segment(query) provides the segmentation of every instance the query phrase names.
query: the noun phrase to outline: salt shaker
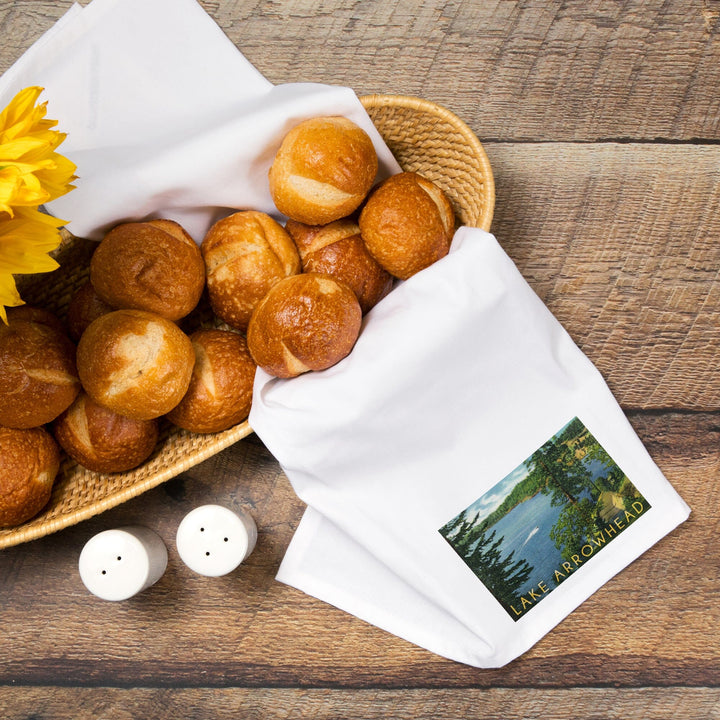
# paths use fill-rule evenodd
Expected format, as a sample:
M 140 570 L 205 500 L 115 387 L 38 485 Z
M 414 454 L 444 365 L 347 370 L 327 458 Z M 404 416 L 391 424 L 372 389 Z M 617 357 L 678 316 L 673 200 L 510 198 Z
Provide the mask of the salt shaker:
M 225 575 L 237 568 L 253 551 L 257 538 L 257 527 L 252 517 L 246 512 L 237 513 L 225 507 L 217 505 L 204 505 L 196 508 L 185 516 L 178 527 L 176 538 L 177 550 L 182 560 L 190 569 L 199 574 L 214 577 Z
M 84 585 L 93 594 L 105 600 L 114 601 L 126 600 L 151 586 L 161 578 L 167 568 L 168 556 L 166 546 L 159 536 L 147 528 L 139 526 L 128 526 L 101 532 L 91 538 L 84 546 L 79 559 L 79 572 Z

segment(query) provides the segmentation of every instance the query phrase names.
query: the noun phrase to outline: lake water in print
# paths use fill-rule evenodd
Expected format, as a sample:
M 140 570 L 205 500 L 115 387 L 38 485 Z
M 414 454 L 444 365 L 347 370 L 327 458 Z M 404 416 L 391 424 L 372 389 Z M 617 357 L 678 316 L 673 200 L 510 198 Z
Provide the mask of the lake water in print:
M 553 507 L 551 503 L 551 496 L 539 493 L 517 506 L 497 522 L 493 527 L 503 539 L 500 547 L 504 556 L 508 557 L 512 551 L 515 559 L 524 558 L 533 569 L 528 580 L 518 589 L 518 593 L 522 594 L 537 586 L 538 582 L 545 581 L 549 588 L 556 586 L 552 580 L 554 571 L 562 564 L 562 555 L 550 537 L 550 533 L 563 508 L 559 506 Z

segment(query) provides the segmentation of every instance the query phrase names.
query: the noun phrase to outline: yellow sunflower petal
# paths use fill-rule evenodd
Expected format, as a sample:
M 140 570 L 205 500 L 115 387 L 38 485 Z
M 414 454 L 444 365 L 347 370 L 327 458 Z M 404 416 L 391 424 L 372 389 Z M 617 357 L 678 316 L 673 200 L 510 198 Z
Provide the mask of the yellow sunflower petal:
M 68 220 L 63 220 L 56 217 L 40 211 L 36 208 L 31 208 L 21 207 L 16 209 L 16 215 L 32 222 L 56 228 L 62 227 L 63 225 L 67 224 Z M 1 233 L 2 224 L 0 224 L 0 231 Z
M 44 188 L 40 178 L 31 172 L 25 172 L 17 164 L 5 166 L 2 170 L 3 175 L 0 179 L 0 198 L 4 199 L 5 205 L 16 206 L 37 206 L 51 200 L 51 194 L 49 190 Z M 13 214 L 11 209 L 9 214 Z
M 27 154 L 33 154 L 39 157 L 43 157 L 53 150 L 48 140 L 30 135 L 10 140 L 0 144 L 0 163 L 23 159 L 28 162 Z
M 0 223 L 0 316 L 6 324 L 7 318 L 4 307 L 12 307 L 23 304 L 15 284 L 14 274 L 29 274 L 52 271 L 58 267 L 58 263 L 47 254 L 58 245 L 60 237 L 57 229 L 40 224 L 38 233 L 38 224 L 28 220 L 16 218 Z
M 39 97 L 43 90 L 41 86 L 29 86 L 18 91 L 5 109 L 0 115 L 0 120 L 6 125 L 11 125 L 20 121 L 37 110 L 38 106 L 36 104 Z
M 49 194 L 49 199 L 42 201 L 44 203 L 53 200 L 65 194 L 75 187 L 71 184 L 76 178 L 76 165 L 63 156 L 55 153 L 54 158 L 54 166 L 50 168 L 41 168 L 35 174 L 41 184 L 43 190 Z
M 0 115 L 0 137 L 3 141 L 26 134 L 31 131 L 33 126 L 41 122 L 46 111 L 44 106 L 35 106 L 36 101 L 42 91 L 41 87 L 29 87 L 19 91 Z
M 50 194 L 41 187 L 38 182 L 37 188 L 23 184 L 18 188 L 12 200 L 12 204 L 15 208 L 23 206 L 35 206 L 50 201 Z
M 53 271 L 59 267 L 58 262 L 45 253 L 39 253 L 31 255 L 24 249 L 15 254 L 13 252 L 13 248 L 4 248 L 0 247 L 0 274 L 21 275 L 28 275 Z
M 14 277 L 11 274 L 5 273 L 0 268 L 0 317 L 7 326 L 8 321 L 5 307 L 15 307 L 24 304 L 17 290 Z
M 18 208 L 13 219 L 0 223 L 0 253 L 7 258 L 24 256 L 38 259 L 38 263 L 44 263 L 43 255 L 55 249 L 60 243 L 59 227 L 63 225 L 65 221 L 50 216 L 31 208 Z
M 0 212 L 6 213 L 12 218 L 13 212 L 12 206 L 18 193 L 21 189 L 22 185 L 22 181 L 21 176 L 17 168 L 11 167 L 2 167 L 0 170 Z

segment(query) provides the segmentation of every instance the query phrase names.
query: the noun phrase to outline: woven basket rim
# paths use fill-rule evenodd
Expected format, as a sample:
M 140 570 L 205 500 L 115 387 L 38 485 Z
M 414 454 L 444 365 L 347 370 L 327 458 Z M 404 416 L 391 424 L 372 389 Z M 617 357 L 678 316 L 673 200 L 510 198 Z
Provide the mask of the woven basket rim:
M 400 107 L 437 117 L 453 127 L 463 138 L 469 150 L 478 162 L 483 176 L 485 200 L 481 214 L 476 220 L 476 226 L 486 231 L 490 230 L 494 213 L 495 199 L 495 189 L 494 176 L 490 162 L 483 145 L 470 127 L 452 111 L 431 101 L 415 96 L 396 94 L 368 94 L 359 98 L 366 110 L 385 107 Z
M 72 511 L 37 524 L 31 524 L 26 527 L 22 525 L 11 529 L 12 531 L 0 537 L 0 550 L 40 538 L 84 521 L 135 498 L 186 471 L 254 432 L 246 420 L 221 434 L 215 442 L 195 452 L 188 458 L 171 464 L 151 476 Z

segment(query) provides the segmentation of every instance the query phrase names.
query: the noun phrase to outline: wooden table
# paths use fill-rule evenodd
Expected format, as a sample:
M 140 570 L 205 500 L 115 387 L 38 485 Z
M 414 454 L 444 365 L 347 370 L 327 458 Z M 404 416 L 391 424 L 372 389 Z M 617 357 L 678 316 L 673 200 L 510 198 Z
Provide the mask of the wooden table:
M 537 292 L 601 371 L 656 462 L 693 509 L 692 518 L 611 581 L 524 656 L 499 670 L 478 670 L 441 659 L 273 580 L 276 570 L 303 510 L 277 464 L 254 436 L 143 496 L 78 526 L 0 553 L 0 716 L 4 718 L 379 718 L 720 718 L 719 578 L 720 418 L 720 4 L 717 0 L 546 2 L 495 0 L 347 2 L 340 0 L 202 0 L 204 8 L 271 82 L 315 81 L 352 86 L 360 94 L 377 92 L 417 95 L 444 105 L 468 122 L 485 146 L 495 171 L 498 197 L 493 231 Z M 128 602 L 104 603 L 83 590 L 76 568 L 81 547 L 95 532 L 134 522 L 157 529 L 170 549 L 169 569 L 157 585 Z M 206 501 L 249 508 L 261 529 L 256 551 L 238 571 L 219 580 L 194 575 L 178 560 L 174 532 L 185 512 Z M 0 5 L 2 71 L 70 6 L 70 0 L 10 0 Z

